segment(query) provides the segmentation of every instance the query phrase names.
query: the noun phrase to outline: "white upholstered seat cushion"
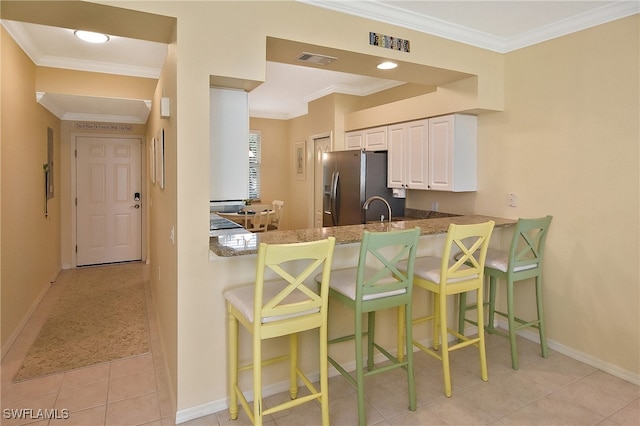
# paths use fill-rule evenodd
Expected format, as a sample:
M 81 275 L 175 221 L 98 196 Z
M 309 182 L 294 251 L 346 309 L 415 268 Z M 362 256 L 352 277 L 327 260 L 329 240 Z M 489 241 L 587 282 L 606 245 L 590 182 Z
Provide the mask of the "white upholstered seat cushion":
M 425 257 L 420 257 L 416 258 L 414 266 L 414 275 L 422 279 L 436 283 L 440 283 L 441 271 L 441 264 L 442 260 L 440 257 L 430 256 Z M 455 283 L 477 278 L 478 274 L 473 274 L 475 275 L 464 278 L 450 279 L 447 283 Z M 401 262 L 398 266 L 402 269 L 406 269 L 406 262 Z M 450 267 L 453 263 L 452 261 L 449 263 Z
M 507 272 L 508 266 L 508 252 L 500 250 L 494 249 L 489 249 L 486 258 L 485 263 L 485 267 L 495 269 L 503 272 Z M 535 261 L 530 264 L 521 265 L 513 269 L 513 272 L 518 272 L 535 268 L 539 265 Z
M 330 288 L 353 300 L 356 298 L 356 284 L 357 268 L 345 268 L 347 269 L 334 270 L 331 272 L 330 283 Z M 372 300 L 406 293 L 406 289 L 402 289 L 366 295 L 363 298 L 363 300 Z M 379 270 L 371 267 L 365 267 L 365 271 L 364 274 L 365 280 L 373 276 L 373 275 Z M 388 278 L 383 278 L 377 282 L 381 284 L 397 282 L 397 280 L 390 275 Z M 316 281 L 321 280 L 321 275 L 316 276 Z
M 255 285 L 249 285 L 228 290 L 224 294 L 225 299 L 238 310 L 252 323 L 254 319 L 254 299 Z M 286 287 L 288 283 L 283 280 L 275 281 L 264 282 L 263 289 L 263 304 L 270 300 Z M 290 318 L 306 315 L 319 312 L 319 308 L 315 308 L 309 310 L 300 312 L 293 314 L 274 316 L 263 318 L 262 323 L 267 323 Z M 287 304 L 303 302 L 310 299 L 304 293 L 296 290 L 286 297 L 280 304 Z M 315 283 L 308 287 L 318 294 L 318 287 Z

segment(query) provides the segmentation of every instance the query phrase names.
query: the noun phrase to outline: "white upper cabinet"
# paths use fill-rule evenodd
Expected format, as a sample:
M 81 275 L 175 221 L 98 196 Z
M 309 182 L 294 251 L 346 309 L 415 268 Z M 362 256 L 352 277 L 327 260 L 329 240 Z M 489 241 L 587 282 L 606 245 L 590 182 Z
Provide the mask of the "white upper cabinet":
M 429 119 L 429 189 L 435 190 L 459 192 L 477 190 L 477 120 L 476 116 L 456 114 Z
M 364 130 L 364 149 L 367 151 L 387 151 L 387 126 L 381 126 L 383 127 L 372 128 Z
M 388 187 L 393 188 L 450 191 L 454 192 L 473 191 L 477 190 L 476 161 L 477 118 L 472 115 L 455 115 L 431 118 L 388 126 Z
M 248 159 L 249 145 L 249 126 L 248 97 L 247 93 L 241 90 L 217 88 L 210 88 L 210 201 L 229 200 L 242 200 L 248 198 L 249 184 L 249 163 Z
M 388 126 L 387 138 L 388 142 L 388 187 L 393 188 L 420 189 L 428 189 L 428 140 L 429 134 L 428 119 Z
M 371 128 L 357 131 L 347 132 L 345 135 L 345 145 L 346 149 L 363 149 L 367 151 L 383 151 L 387 150 L 387 126 L 380 126 L 382 127 Z
M 345 148 L 348 150 L 357 149 L 361 149 L 364 145 L 364 134 L 362 130 L 358 131 L 349 132 L 345 134 Z

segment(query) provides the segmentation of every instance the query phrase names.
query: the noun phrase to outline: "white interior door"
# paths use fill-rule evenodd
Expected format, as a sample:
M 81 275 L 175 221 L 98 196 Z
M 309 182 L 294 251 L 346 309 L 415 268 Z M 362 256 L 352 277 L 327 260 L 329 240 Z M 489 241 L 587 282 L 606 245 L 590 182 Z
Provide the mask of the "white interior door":
M 331 150 L 331 141 L 330 137 L 322 137 L 324 138 L 314 139 L 314 227 L 318 228 L 323 226 L 323 154 Z
M 106 137 L 76 137 L 76 228 L 76 262 L 78 266 L 126 261 L 141 260 L 142 254 L 141 145 L 142 139 Z

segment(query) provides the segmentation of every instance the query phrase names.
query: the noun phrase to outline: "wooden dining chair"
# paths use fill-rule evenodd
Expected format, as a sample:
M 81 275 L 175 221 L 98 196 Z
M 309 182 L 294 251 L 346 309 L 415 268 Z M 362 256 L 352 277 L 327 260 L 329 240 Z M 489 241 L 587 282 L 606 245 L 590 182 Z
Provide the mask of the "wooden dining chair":
M 279 230 L 281 226 L 284 210 L 284 201 L 280 200 L 274 200 L 272 203 L 272 207 L 273 213 L 270 224 L 268 225 L 269 229 Z
M 269 228 L 272 218 L 274 212 L 272 210 L 268 210 L 252 213 L 246 210 L 245 209 L 244 216 L 244 227 L 248 230 L 252 232 L 267 232 Z
M 229 409 L 231 420 L 238 417 L 238 400 L 254 425 L 263 425 L 264 416 L 313 401 L 319 401 L 321 406 L 322 425 L 329 426 L 327 342 L 327 319 L 329 283 L 335 240 L 334 236 L 323 240 L 311 242 L 269 245 L 261 243 L 258 250 L 255 283 L 229 290 L 224 293 L 228 315 L 229 387 Z M 265 366 L 289 360 L 290 400 L 269 408 L 265 407 L 263 401 L 262 370 Z M 305 331 L 318 329 L 319 365 L 319 389 L 314 386 L 298 364 L 298 334 Z M 238 323 L 252 335 L 252 363 L 239 368 Z M 288 354 L 263 359 L 263 341 L 283 336 L 289 336 Z M 251 404 L 238 383 L 239 372 L 253 369 L 253 403 Z M 298 379 L 306 386 L 308 392 L 298 397 Z M 311 277 L 317 274 L 319 269 L 323 279 L 318 287 Z M 266 276 L 273 273 L 277 277 L 267 281 Z

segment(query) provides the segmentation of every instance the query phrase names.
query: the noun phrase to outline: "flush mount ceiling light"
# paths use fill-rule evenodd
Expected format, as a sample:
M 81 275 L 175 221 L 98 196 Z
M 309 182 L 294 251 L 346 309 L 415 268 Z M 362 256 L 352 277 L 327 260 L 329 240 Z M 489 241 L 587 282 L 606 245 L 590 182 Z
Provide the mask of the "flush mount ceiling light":
M 383 70 L 388 70 L 393 69 L 397 67 L 397 64 L 389 61 L 387 61 L 377 65 L 377 68 Z
M 84 41 L 91 43 L 97 43 L 95 44 L 105 43 L 109 40 L 109 36 L 105 34 L 81 30 L 77 30 L 73 32 L 75 36 Z

